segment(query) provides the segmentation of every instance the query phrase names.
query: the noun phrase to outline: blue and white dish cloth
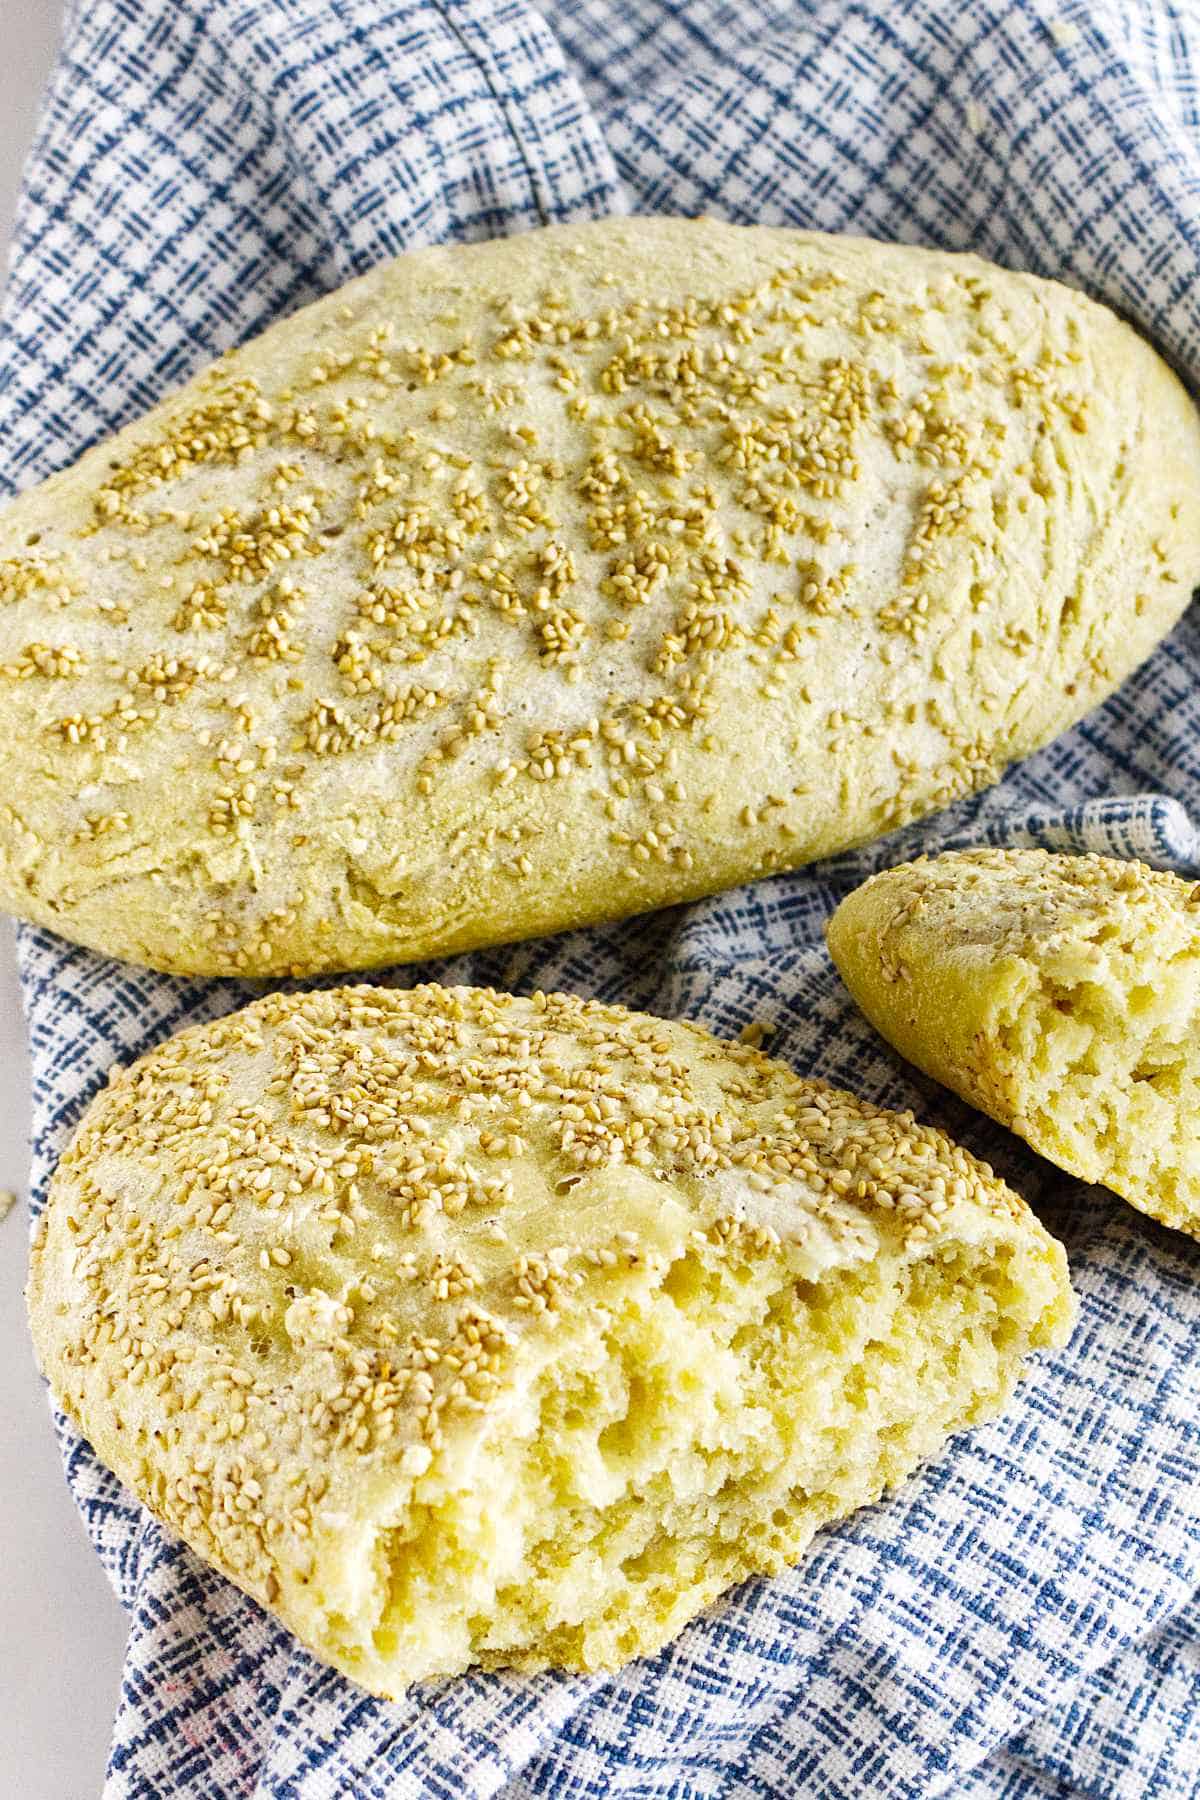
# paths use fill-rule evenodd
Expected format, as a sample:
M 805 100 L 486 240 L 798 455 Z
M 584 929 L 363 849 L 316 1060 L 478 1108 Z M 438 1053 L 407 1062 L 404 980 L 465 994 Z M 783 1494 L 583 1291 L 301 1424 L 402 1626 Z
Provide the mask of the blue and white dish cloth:
M 432 1800 L 700 1796 L 872 1800 L 1081 1795 L 1149 1800 L 1200 1793 L 1200 1248 L 1041 1165 L 1015 1141 L 897 1063 L 853 1011 L 821 943 L 827 911 L 866 871 L 924 846 L 979 841 L 1100 849 L 1200 874 L 1200 837 L 1185 807 L 1200 788 L 1200 621 L 1194 611 L 1109 704 L 989 793 L 871 850 L 680 911 L 425 968 L 450 979 L 563 988 L 700 1019 L 722 1034 L 769 1019 L 776 1054 L 882 1102 L 912 1105 L 994 1162 L 1067 1242 L 1083 1312 L 1071 1346 L 1039 1364 L 1004 1420 L 961 1440 L 898 1495 L 821 1538 L 803 1568 L 729 1596 L 658 1657 L 601 1680 L 475 1674 L 383 1704 L 316 1663 L 273 1620 L 157 1528 L 60 1419 L 66 1475 L 131 1624 L 106 1800 Z M 74 0 L 25 183 L 0 329 L 0 480 L 6 493 L 64 465 L 213 356 L 278 315 L 407 246 L 625 210 L 710 213 L 963 248 L 1083 286 L 1133 319 L 1195 384 L 1200 383 L 1200 0 L 548 0 L 539 13 L 524 0 Z M 121 966 L 25 927 L 20 948 L 35 1071 L 34 1207 L 65 1138 L 112 1063 L 247 998 L 236 984 L 176 980 Z

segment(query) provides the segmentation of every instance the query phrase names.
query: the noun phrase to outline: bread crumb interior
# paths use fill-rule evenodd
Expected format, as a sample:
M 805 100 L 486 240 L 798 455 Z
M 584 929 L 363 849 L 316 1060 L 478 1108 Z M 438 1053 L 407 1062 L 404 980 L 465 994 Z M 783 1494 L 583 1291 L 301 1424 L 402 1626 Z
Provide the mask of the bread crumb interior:
M 941 1446 L 947 1434 L 997 1411 L 1012 1388 L 1024 1353 L 1053 1336 L 1065 1305 L 1053 1264 L 1034 1248 L 947 1242 L 911 1263 L 882 1258 L 830 1274 L 815 1285 L 797 1281 L 782 1252 L 745 1261 L 696 1246 L 633 1279 L 596 1277 L 594 1301 L 578 1325 L 564 1325 L 554 1350 L 457 1468 L 436 1463 L 415 1483 L 398 1516 L 377 1518 L 368 1552 L 372 1591 L 355 1619 L 328 1619 L 339 1657 L 372 1685 L 396 1693 L 427 1674 L 470 1665 L 604 1669 L 659 1648 L 693 1615 L 734 1582 L 796 1562 L 819 1527 L 876 1498 Z
M 1176 947 L 1165 953 L 1152 919 L 1142 928 L 1125 914 L 1119 923 L 1100 921 L 1093 935 L 1042 955 L 1035 979 L 1009 1008 L 1000 1032 L 1006 1060 L 1015 1070 L 1016 1125 L 1036 1148 L 1147 1211 L 1145 1196 L 1154 1196 L 1153 1216 L 1195 1234 L 1200 1231 L 1200 1137 L 1194 1124 L 1200 1108 L 1200 948 Z

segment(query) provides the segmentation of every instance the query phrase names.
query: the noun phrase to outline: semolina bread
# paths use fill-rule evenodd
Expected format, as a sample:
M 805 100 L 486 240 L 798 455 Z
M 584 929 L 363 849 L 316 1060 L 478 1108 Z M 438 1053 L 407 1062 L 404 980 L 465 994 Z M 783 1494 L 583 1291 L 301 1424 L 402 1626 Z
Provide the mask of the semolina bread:
M 620 916 L 708 893 L 872 838 L 986 785 L 1104 699 L 1174 625 L 1200 576 L 1200 421 L 1185 391 L 1152 349 L 1114 315 L 1065 286 L 921 248 L 700 220 L 624 217 L 402 256 L 271 329 L 0 515 L 0 905 L 102 951 L 180 973 L 279 975 L 389 964 Z
M 908 1059 L 1026 1139 L 1035 1150 L 1077 1177 L 1107 1186 L 1148 1215 L 1200 1238 L 1200 886 L 1136 862 L 1026 850 L 983 849 L 948 853 L 877 874 L 842 902 L 828 925 L 828 945 L 848 988 L 873 1025 Z
M 571 997 L 431 987 L 278 994 L 170 1040 L 115 1077 L 91 1106 L 55 1177 L 34 1249 L 28 1298 L 35 1345 L 54 1392 L 105 1462 L 203 1557 L 268 1606 L 320 1656 L 377 1694 L 476 1665 L 598 1670 L 655 1650 L 733 1582 L 798 1561 L 818 1528 L 879 1497 L 957 1431 L 1003 1406 L 1030 1351 L 1066 1340 L 1073 1310 L 1063 1250 L 989 1168 L 910 1115 L 889 1114 L 698 1029 Z

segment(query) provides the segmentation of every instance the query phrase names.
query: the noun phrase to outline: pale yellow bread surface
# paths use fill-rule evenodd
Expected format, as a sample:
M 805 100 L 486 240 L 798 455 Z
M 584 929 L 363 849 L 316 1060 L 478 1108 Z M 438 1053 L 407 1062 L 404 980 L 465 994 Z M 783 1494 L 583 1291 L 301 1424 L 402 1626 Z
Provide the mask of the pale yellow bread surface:
M 107 1464 L 198 1553 L 271 1608 L 320 1656 L 379 1694 L 475 1664 L 598 1670 L 655 1650 L 733 1582 L 798 1561 L 817 1528 L 880 1496 L 957 1431 L 1003 1405 L 1030 1350 L 1064 1342 L 1073 1312 L 1063 1252 L 1012 1191 L 939 1132 L 870 1106 L 699 1029 L 556 994 L 522 999 L 474 989 L 358 989 L 272 998 L 170 1040 L 114 1079 L 92 1105 L 56 1174 L 33 1255 L 29 1300 L 35 1347 L 55 1394 Z
M 704 894 L 871 838 L 985 785 L 1107 696 L 1173 626 L 1200 575 L 1200 422 L 1179 381 L 1132 329 L 1073 290 L 966 257 L 786 230 L 644 216 L 542 230 L 509 241 L 417 251 L 372 272 L 229 355 L 157 410 L 9 506 L 0 523 L 0 904 L 100 950 L 181 973 L 272 973 L 376 966 L 605 919 Z
M 1027 1139 L 1034 1149 L 1078 1178 L 1104 1184 L 1149 1215 L 1200 1238 L 1200 886 L 1136 862 L 1022 849 L 951 852 L 876 875 L 842 902 L 828 925 L 828 945 L 847 986 L 872 1023 L 909 1060 Z

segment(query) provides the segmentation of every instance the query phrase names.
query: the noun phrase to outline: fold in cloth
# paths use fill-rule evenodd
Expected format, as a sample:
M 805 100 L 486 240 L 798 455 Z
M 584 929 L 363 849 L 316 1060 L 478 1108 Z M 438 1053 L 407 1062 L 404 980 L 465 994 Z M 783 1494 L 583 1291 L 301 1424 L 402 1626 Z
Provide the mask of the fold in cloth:
M 1020 1144 L 894 1060 L 850 1006 L 821 943 L 828 910 L 866 872 L 922 848 L 982 841 L 1108 851 L 1200 873 L 1200 838 L 1187 810 L 1200 765 L 1200 628 L 1192 614 L 1113 700 L 990 792 L 878 846 L 695 907 L 393 975 L 562 988 L 700 1020 L 722 1034 L 768 1020 L 773 1053 L 885 1104 L 910 1105 L 994 1163 L 1066 1241 L 1083 1311 L 1071 1346 L 1039 1362 L 1003 1420 L 960 1439 L 900 1493 L 821 1537 L 802 1569 L 729 1595 L 656 1658 L 602 1679 L 469 1675 L 384 1704 L 317 1664 L 278 1625 L 151 1521 L 60 1417 L 66 1477 L 131 1623 L 106 1795 L 371 1800 L 375 1796 L 871 1796 L 1165 1796 L 1194 1794 L 1200 1754 L 1200 1248 L 1038 1162 Z M 28 169 L 0 326 L 0 477 L 9 491 L 62 466 L 213 356 L 286 310 L 407 246 L 622 210 L 702 212 L 974 249 L 999 261 L 1073 281 L 1124 311 L 1193 379 L 1200 370 L 1200 7 L 1189 4 L 753 4 L 751 0 L 564 0 L 539 11 L 511 0 L 76 0 Z M 35 1074 L 34 1208 L 61 1145 L 111 1065 L 248 997 L 239 984 L 177 980 L 122 966 L 23 927 L 19 947 Z

